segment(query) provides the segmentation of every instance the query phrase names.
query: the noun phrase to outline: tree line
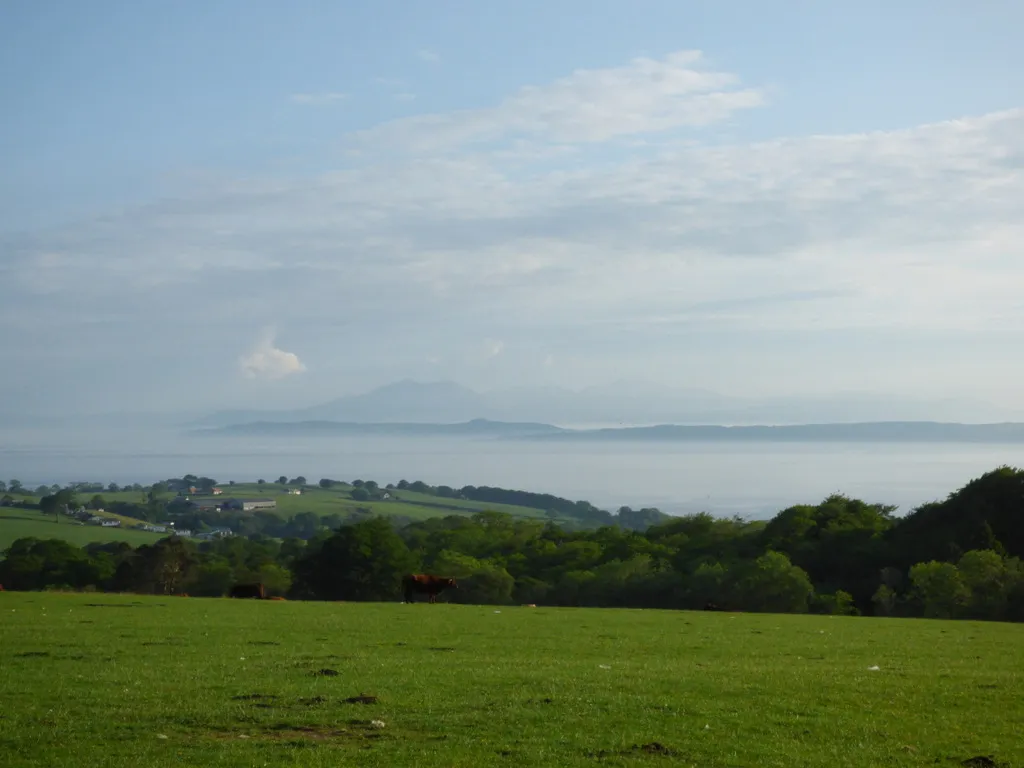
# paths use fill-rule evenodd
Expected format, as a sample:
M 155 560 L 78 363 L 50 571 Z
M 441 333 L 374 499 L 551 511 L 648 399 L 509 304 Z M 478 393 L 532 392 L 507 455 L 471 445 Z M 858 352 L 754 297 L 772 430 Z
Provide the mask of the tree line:
M 273 538 L 262 533 L 201 543 L 170 537 L 136 549 L 124 543 L 75 546 L 62 541 L 22 539 L 12 544 L 0 566 L 0 582 L 8 589 L 62 588 L 221 596 L 237 581 L 262 581 L 271 595 L 318 600 L 399 600 L 401 575 L 419 570 L 458 578 L 460 588 L 445 594 L 452 602 L 699 609 L 711 603 L 725 610 L 940 617 L 1024 621 L 1024 472 L 1004 466 L 967 484 L 943 501 L 926 504 L 899 519 L 892 508 L 834 494 L 818 504 L 790 506 L 766 522 L 716 518 L 704 513 L 666 519 L 640 531 L 614 524 L 587 530 L 569 530 L 550 521 L 521 519 L 493 511 L 400 523 L 374 515 L 342 523 L 335 531 L 321 527 L 308 537 Z

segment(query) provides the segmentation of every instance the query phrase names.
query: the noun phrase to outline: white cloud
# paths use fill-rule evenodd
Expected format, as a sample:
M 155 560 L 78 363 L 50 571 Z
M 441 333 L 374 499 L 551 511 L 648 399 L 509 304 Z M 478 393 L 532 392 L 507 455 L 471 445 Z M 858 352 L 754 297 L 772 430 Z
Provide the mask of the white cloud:
M 71 344 L 85 317 L 99 317 L 142 346 L 151 343 L 137 317 L 164 323 L 167 337 L 240 328 L 256 309 L 320 338 L 317 370 L 338 356 L 327 328 L 355 328 L 369 366 L 374 358 L 423 362 L 425 348 L 437 359 L 487 358 L 491 369 L 512 365 L 530 342 L 535 365 L 552 349 L 558 375 L 587 364 L 615 371 L 627 357 L 645 365 L 668 365 L 711 333 L 807 332 L 1024 332 L 1024 225 L 1024 108 L 871 134 L 799 137 L 759 143 L 700 144 L 688 130 L 766 103 L 760 89 L 743 87 L 735 75 L 706 69 L 699 54 L 683 53 L 602 70 L 580 70 L 550 84 L 521 89 L 494 107 L 393 121 L 348 138 L 365 151 L 358 163 L 307 178 L 247 178 L 206 184 L 196 192 L 63 230 L 5 239 L 0 321 L 37 345 Z M 246 358 L 248 375 L 267 376 L 305 369 L 297 357 L 274 347 L 272 338 Z M 795 349 L 786 363 L 798 376 L 801 352 Z M 871 367 L 852 363 L 850 375 L 871 376 Z M 0 336 L 4 349 L 17 337 Z
M 413 152 L 444 151 L 477 144 L 524 137 L 551 143 L 594 143 L 616 138 L 656 133 L 687 127 L 705 126 L 728 118 L 737 111 L 765 105 L 765 94 L 757 88 L 735 88 L 740 80 L 733 74 L 704 69 L 700 51 L 686 51 L 670 54 L 660 61 L 641 57 L 622 67 L 577 71 L 548 85 L 524 87 L 495 107 L 403 118 L 360 133 L 354 137 L 366 146 L 397 148 Z
M 281 379 L 293 374 L 305 371 L 306 367 L 294 353 L 285 351 L 275 346 L 275 333 L 269 329 L 264 331 L 259 340 L 252 350 L 241 358 L 239 362 L 242 373 L 249 378 Z
M 503 341 L 491 339 L 484 340 L 484 358 L 488 359 L 496 357 L 501 354 L 505 346 Z
M 417 52 L 417 56 L 423 61 L 429 63 L 436 63 L 440 61 L 440 55 L 436 52 L 430 49 L 421 49 Z
M 406 92 L 394 93 L 393 96 L 394 100 L 402 102 L 407 102 L 416 100 L 416 95 L 412 93 Z
M 347 93 L 335 92 L 315 92 L 313 93 L 299 93 L 291 94 L 289 98 L 293 103 L 312 106 L 324 106 L 334 104 L 348 98 Z

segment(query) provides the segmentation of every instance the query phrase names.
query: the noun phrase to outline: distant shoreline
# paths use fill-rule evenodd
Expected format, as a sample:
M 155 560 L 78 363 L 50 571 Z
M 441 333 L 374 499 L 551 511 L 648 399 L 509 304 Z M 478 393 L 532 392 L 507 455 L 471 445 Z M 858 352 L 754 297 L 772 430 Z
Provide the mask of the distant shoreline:
M 461 423 L 370 423 L 325 421 L 278 422 L 266 421 L 190 430 L 186 433 L 195 436 L 349 436 L 454 437 L 499 440 L 588 442 L 762 442 L 853 443 L 876 442 L 899 443 L 1024 443 L 1024 423 L 1016 422 L 969 424 L 947 422 L 901 421 L 784 425 L 723 426 L 719 425 L 667 425 L 586 429 L 572 429 L 541 423 L 502 422 L 479 419 Z

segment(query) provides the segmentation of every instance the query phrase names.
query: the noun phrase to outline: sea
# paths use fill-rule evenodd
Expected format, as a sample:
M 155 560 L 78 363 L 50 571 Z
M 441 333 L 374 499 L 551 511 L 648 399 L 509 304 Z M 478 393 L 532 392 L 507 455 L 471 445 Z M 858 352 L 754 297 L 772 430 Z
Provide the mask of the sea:
M 363 437 L 257 437 L 199 436 L 169 428 L 64 430 L 35 428 L 0 431 L 0 479 L 20 479 L 25 486 L 86 481 L 146 484 L 190 473 L 213 478 L 222 483 L 301 476 L 314 483 L 322 478 L 375 480 L 382 485 L 403 479 L 447 486 L 484 485 L 524 490 L 588 501 L 604 509 L 656 507 L 671 515 L 705 511 L 715 515 L 764 519 L 793 504 L 816 504 L 833 493 L 896 506 L 902 515 L 923 503 L 940 500 L 982 474 L 1003 465 L 1024 466 L 1024 444 L 919 443 L 850 443 L 546 442 L 457 438 Z

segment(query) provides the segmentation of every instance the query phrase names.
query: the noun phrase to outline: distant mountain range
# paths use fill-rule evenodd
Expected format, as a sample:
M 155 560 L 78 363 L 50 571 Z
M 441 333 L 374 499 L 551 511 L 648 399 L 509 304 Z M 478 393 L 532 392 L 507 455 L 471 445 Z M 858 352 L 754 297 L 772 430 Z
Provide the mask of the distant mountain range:
M 893 422 L 847 423 L 765 426 L 662 425 L 647 427 L 587 429 L 567 429 L 541 423 L 507 423 L 479 419 L 467 422 L 447 424 L 403 423 L 366 423 L 319 421 L 289 422 L 258 422 L 195 430 L 192 434 L 222 436 L 384 436 L 407 437 L 456 437 L 486 439 L 596 441 L 779 442 L 934 442 L 1024 443 L 1024 423 L 965 424 L 932 422 Z
M 854 394 L 825 397 L 735 398 L 708 391 L 628 382 L 589 387 L 579 391 L 557 388 L 517 388 L 480 393 L 452 382 L 425 383 L 403 380 L 362 394 L 343 397 L 312 407 L 274 411 L 242 410 L 221 411 L 195 421 L 192 426 L 216 427 L 257 422 L 306 422 L 323 421 L 371 424 L 452 424 L 483 420 L 581 426 L 679 424 L 784 425 L 903 421 L 922 421 L 986 423 L 1024 420 L 1024 414 L 1014 414 L 987 404 L 963 400 L 929 400 L 889 396 Z

